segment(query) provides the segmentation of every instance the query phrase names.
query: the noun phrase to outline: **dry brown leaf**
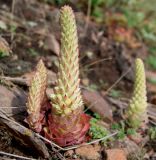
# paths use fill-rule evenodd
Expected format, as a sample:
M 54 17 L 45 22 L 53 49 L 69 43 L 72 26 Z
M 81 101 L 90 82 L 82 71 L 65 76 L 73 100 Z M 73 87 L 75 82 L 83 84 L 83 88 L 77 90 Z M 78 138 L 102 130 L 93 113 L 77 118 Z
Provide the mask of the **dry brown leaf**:
M 51 51 L 57 55 L 58 57 L 60 50 L 60 46 L 54 35 L 53 36 L 50 32 L 48 36 L 47 34 L 47 37 L 45 37 L 44 47 L 45 46 L 44 48 L 47 50 Z
M 112 109 L 111 107 L 107 102 L 98 92 L 94 92 L 86 90 L 82 90 L 82 93 L 84 101 L 88 108 L 94 112 L 98 113 L 101 117 L 104 120 L 108 122 L 112 122 L 113 118 L 112 117 Z
M 124 150 L 126 154 L 127 155 L 128 155 L 139 152 L 140 148 L 139 147 L 135 142 L 130 140 L 129 138 L 125 138 L 124 140 L 124 144 L 125 144 Z
M 26 106 L 25 108 L 26 100 L 26 93 L 22 90 L 18 88 L 15 87 L 11 88 L 10 89 L 4 86 L 0 85 L 0 109 L 1 109 L 6 113 L 7 113 L 8 116 L 11 116 L 16 115 L 22 112 L 26 111 Z

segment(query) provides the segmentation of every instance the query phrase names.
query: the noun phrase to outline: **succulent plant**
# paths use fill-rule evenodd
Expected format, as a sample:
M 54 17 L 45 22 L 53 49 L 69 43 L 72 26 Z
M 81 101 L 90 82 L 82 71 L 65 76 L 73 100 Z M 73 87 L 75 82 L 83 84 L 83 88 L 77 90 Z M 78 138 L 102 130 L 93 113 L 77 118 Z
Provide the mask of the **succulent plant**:
M 131 127 L 136 128 L 140 127 L 141 123 L 145 121 L 146 121 L 147 117 L 146 112 L 147 105 L 146 88 L 146 80 L 144 66 L 143 61 L 141 59 L 137 58 L 135 62 L 135 76 L 134 89 L 132 97 L 130 101 L 128 110 L 127 114 L 128 118 L 128 122 Z
M 46 95 L 47 76 L 47 72 L 42 60 L 40 60 L 36 68 L 36 72 L 32 79 L 30 89 L 29 87 L 29 92 L 27 106 L 28 116 L 26 120 L 29 125 L 33 130 L 37 132 L 44 133 L 45 137 L 51 140 L 56 142 L 59 146 L 67 146 L 80 143 L 86 140 L 86 134 L 89 129 L 90 125 L 90 117 L 83 113 L 83 102 L 80 90 L 79 67 L 79 59 L 78 40 L 76 26 L 75 18 L 72 10 L 69 6 L 65 6 L 61 8 L 60 18 L 61 30 L 61 51 L 59 59 L 59 65 L 56 86 L 54 89 L 54 94 L 51 95 L 51 103 L 50 105 Z
M 44 128 L 45 133 L 46 137 L 54 141 L 61 146 L 66 146 L 80 143 L 85 140 L 85 135 L 89 128 L 89 117 L 83 113 L 83 102 L 79 86 L 80 82 L 79 75 L 79 60 L 78 55 L 79 57 L 78 41 L 76 25 L 75 18 L 72 10 L 69 6 L 65 6 L 61 8 L 60 14 L 61 36 L 61 51 L 59 60 L 58 77 L 55 88 L 54 89 L 54 93 L 51 97 L 52 111 L 48 118 L 48 125 L 50 126 Z
M 47 73 L 46 69 L 42 60 L 40 60 L 37 65 L 36 70 L 33 77 L 31 81 L 31 84 L 29 89 L 28 100 L 26 105 L 27 107 L 28 116 L 26 120 L 31 128 L 36 131 L 39 132 L 42 130 L 42 124 L 44 120 L 44 113 L 42 113 L 46 103 L 45 103 L 47 99 L 46 95 L 47 77 Z

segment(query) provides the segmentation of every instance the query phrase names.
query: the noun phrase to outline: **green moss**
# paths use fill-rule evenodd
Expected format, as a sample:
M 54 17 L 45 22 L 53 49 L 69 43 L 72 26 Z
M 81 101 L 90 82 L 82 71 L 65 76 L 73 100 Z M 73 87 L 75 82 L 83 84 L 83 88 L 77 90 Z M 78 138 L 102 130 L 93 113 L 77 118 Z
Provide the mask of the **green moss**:
M 98 121 L 96 118 L 92 118 L 90 121 L 90 125 L 92 125 L 90 127 L 89 134 L 92 138 L 93 139 L 99 139 L 109 135 L 110 133 L 107 129 L 100 125 L 98 123 L 99 119 Z M 103 139 L 102 144 L 105 144 L 106 142 L 106 140 L 104 140 Z

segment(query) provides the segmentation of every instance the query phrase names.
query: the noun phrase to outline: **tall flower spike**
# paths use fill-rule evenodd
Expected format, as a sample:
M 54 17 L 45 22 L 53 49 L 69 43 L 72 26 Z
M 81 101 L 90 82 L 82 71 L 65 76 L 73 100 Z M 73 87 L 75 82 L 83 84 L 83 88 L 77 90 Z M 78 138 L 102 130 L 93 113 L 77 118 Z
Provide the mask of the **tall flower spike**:
M 69 114 L 74 110 L 78 108 L 83 106 L 82 97 L 80 92 L 79 83 L 80 82 L 79 77 L 79 66 L 78 57 L 79 53 L 78 48 L 78 42 L 76 26 L 75 19 L 73 12 L 71 8 L 67 6 L 66 6 L 61 9 L 60 21 L 62 33 L 61 31 L 61 53 L 60 60 L 58 77 L 57 86 L 54 90 L 54 96 L 52 97 L 53 107 L 55 108 L 55 112 L 59 114 L 65 114 L 63 115 Z
M 141 123 L 147 119 L 146 111 L 147 105 L 146 88 L 146 79 L 145 74 L 144 65 L 141 59 L 137 58 L 135 62 L 135 76 L 134 89 L 132 99 L 130 100 L 128 112 L 127 111 L 129 125 L 132 127 L 136 128 L 140 127 Z
M 57 143 L 62 146 L 64 146 L 81 143 L 85 139 L 85 135 L 89 128 L 89 119 L 87 115 L 83 114 L 83 103 L 79 85 L 80 81 L 79 76 L 79 65 L 78 58 L 79 54 L 78 47 L 78 40 L 76 26 L 75 18 L 72 10 L 69 6 L 65 6 L 61 8 L 60 14 L 61 36 L 61 52 L 59 62 L 58 74 L 58 78 L 56 86 L 54 89 L 54 93 L 51 97 L 52 105 L 52 115 L 49 116 L 49 130 L 45 129 L 46 131 L 47 138 L 54 140 Z
M 35 74 L 34 75 L 31 82 L 31 87 L 30 85 L 28 99 L 26 106 L 27 104 L 27 110 L 28 114 L 27 121 L 30 127 L 34 130 L 38 132 L 40 132 L 42 128 L 41 127 L 41 122 L 39 121 L 43 120 L 44 116 L 41 113 L 42 108 L 46 99 L 46 95 L 47 77 L 47 71 L 42 60 L 40 60 L 37 65 Z

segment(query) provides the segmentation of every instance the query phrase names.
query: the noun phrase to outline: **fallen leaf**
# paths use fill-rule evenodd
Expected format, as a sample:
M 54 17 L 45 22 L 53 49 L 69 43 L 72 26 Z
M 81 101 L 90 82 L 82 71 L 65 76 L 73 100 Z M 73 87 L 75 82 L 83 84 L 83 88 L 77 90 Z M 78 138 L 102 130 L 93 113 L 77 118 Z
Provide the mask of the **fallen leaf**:
M 60 51 L 60 46 L 54 35 L 50 34 L 48 35 L 46 36 L 48 37 L 45 37 L 44 47 L 45 49 L 53 52 L 58 56 Z
M 107 102 L 98 92 L 94 92 L 86 90 L 83 89 L 82 92 L 83 97 L 84 101 L 84 102 L 87 106 L 88 108 L 94 112 L 98 113 L 104 121 L 111 122 L 112 122 L 113 118 L 112 117 L 112 111 L 111 107 Z
M 0 85 L 0 109 L 1 109 L 9 116 L 17 115 L 18 114 L 22 112 L 26 111 L 26 105 L 25 107 L 26 101 L 26 93 L 22 90 L 16 87 L 10 88 L 8 88 L 4 86 Z
M 139 152 L 140 149 L 138 145 L 133 141 L 128 138 L 125 138 L 124 141 L 125 146 L 124 149 L 126 155 L 129 155 L 134 153 Z

